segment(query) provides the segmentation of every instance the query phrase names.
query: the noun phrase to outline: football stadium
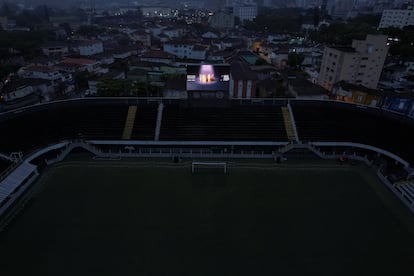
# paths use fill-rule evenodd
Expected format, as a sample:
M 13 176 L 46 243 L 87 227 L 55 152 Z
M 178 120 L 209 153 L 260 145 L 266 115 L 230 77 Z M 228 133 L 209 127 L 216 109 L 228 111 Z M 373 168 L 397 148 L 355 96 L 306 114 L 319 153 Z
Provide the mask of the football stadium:
M 46 103 L 0 114 L 0 275 L 316 275 L 403 275 L 412 269 L 411 259 L 414 252 L 414 147 L 414 119 L 382 109 L 334 101 L 273 99 L 265 100 L 228 100 L 216 105 L 162 98 L 125 98 L 119 99 L 86 98 Z

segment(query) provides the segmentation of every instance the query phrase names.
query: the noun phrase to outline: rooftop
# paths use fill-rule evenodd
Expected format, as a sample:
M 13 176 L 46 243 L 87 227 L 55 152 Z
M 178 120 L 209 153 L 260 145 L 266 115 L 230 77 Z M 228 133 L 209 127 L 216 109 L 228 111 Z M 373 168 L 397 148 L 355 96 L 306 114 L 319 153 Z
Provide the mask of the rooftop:
M 258 80 L 258 78 L 255 72 L 251 69 L 249 65 L 243 62 L 239 61 L 234 61 L 231 65 L 231 74 L 234 80 Z
M 335 47 L 330 47 L 330 48 L 343 52 L 351 53 L 355 53 L 356 52 L 354 48 L 345 46 L 333 46 Z
M 26 68 L 26 71 L 39 72 L 45 73 L 49 73 L 58 71 L 55 67 L 43 66 L 39 65 L 35 65 Z
M 91 59 L 77 58 L 66 58 L 61 61 L 61 64 L 67 64 L 84 65 L 88 65 L 95 64 L 96 62 L 96 61 Z

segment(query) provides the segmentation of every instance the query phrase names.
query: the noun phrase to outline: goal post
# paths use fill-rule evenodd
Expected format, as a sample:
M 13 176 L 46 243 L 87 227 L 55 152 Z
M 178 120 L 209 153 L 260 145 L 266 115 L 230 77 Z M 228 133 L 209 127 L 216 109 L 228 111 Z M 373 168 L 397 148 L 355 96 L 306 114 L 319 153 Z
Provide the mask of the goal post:
M 227 174 L 227 163 L 225 162 L 192 162 L 191 168 L 191 172 L 194 174 L 196 169 L 199 168 L 223 168 L 224 174 Z

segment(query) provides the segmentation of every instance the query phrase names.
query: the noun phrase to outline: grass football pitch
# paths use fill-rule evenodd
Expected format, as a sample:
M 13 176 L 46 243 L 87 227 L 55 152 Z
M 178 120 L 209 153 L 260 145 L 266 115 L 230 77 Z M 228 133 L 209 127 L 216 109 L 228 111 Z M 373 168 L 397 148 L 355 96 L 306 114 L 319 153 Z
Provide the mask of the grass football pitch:
M 317 166 L 299 165 L 289 166 L 266 164 L 231 163 L 227 176 L 218 168 L 191 174 L 190 165 L 160 163 L 106 162 L 102 161 L 76 162 L 63 162 L 46 170 L 36 184 L 36 196 L 0 236 L 0 275 L 258 275 L 410 275 L 414 248 L 413 217 L 375 177 L 373 172 L 362 166 L 342 166 L 331 164 Z

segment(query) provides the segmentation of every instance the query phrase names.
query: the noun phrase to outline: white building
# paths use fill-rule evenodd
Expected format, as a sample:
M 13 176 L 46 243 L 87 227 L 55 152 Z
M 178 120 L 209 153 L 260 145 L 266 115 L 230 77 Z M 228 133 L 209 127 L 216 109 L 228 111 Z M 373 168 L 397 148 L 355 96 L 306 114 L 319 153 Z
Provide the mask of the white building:
M 392 9 L 388 10 L 384 10 L 382 14 L 381 20 L 379 24 L 379 29 L 384 28 L 393 27 L 402 29 L 406 26 L 414 25 L 414 11 L 412 10 L 405 10 Z
M 241 5 L 235 5 L 233 8 L 233 14 L 234 16 L 239 18 L 242 23 L 245 19 L 246 20 L 250 21 L 256 18 L 258 12 L 257 5 L 258 4 L 243 4 Z
M 206 47 L 205 47 L 201 45 L 196 45 L 188 43 L 184 43 L 172 42 L 170 43 L 165 43 L 163 48 L 164 52 L 169 53 L 181 59 L 186 59 L 205 60 L 207 51 Z
M 22 77 L 28 78 L 32 78 L 48 80 L 53 82 L 62 80 L 63 76 L 59 71 L 58 69 L 54 67 L 42 66 L 28 66 L 30 67 L 22 68 L 21 70 L 21 74 L 19 73 Z
M 54 87 L 50 81 L 42 79 L 25 78 L 23 79 L 17 80 L 7 84 L 3 90 L 3 99 L 5 102 L 18 100 L 27 96 L 35 94 L 35 95 L 42 96 L 45 98 L 49 98 L 50 94 L 54 93 Z
M 84 40 L 86 41 L 82 41 L 78 46 L 79 54 L 82 56 L 89 56 L 97 54 L 103 53 L 104 50 L 102 41 L 98 40 Z

